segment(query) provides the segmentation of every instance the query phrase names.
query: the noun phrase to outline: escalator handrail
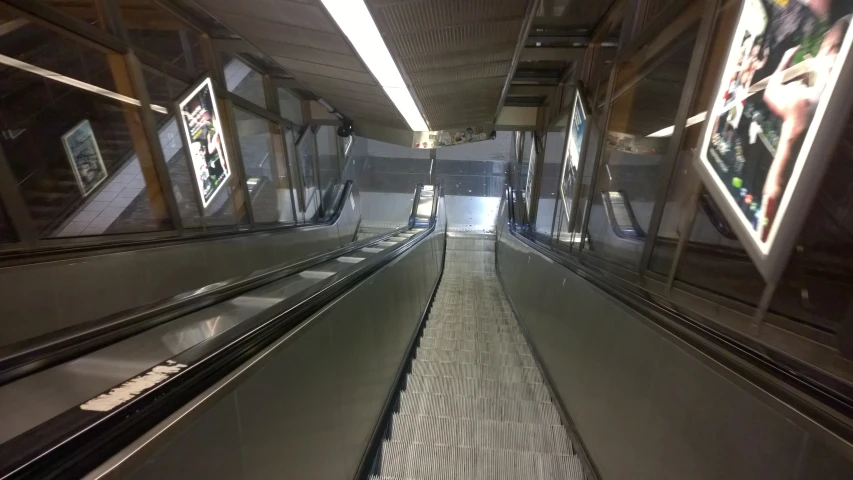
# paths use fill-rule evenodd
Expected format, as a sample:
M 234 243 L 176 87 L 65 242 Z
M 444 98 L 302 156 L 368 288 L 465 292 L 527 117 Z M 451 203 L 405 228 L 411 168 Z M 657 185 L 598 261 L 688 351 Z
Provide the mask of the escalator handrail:
M 717 329 L 691 318 L 675 308 L 657 303 L 639 287 L 633 289 L 608 279 L 596 269 L 546 244 L 539 242 L 523 229 L 517 228 L 512 214 L 514 201 L 512 188 L 507 186 L 508 227 L 511 235 L 552 262 L 559 265 L 578 275 L 605 293 L 631 308 L 660 328 L 672 335 L 796 409 L 818 424 L 849 442 L 853 441 L 853 390 L 808 364 L 794 360 L 772 352 L 757 341 L 746 338 L 735 338 Z
M 228 373 L 232 371 L 319 311 L 338 297 L 412 249 L 436 231 L 435 222 L 431 219 L 430 226 L 406 240 L 353 266 L 353 270 L 333 275 L 256 315 L 225 332 L 195 346 L 141 373 L 123 384 L 150 374 L 159 374 L 161 381 L 105 411 L 84 410 L 80 406 L 72 408 L 34 428 L 0 445 L 0 479 L 23 478 L 81 477 L 108 459 L 112 455 L 166 418 L 173 412 L 203 392 Z M 436 195 L 434 201 L 443 201 L 443 195 Z
M 349 179 L 344 186 L 342 194 L 337 200 L 331 215 L 313 222 L 300 224 L 260 224 L 239 228 L 235 230 L 231 227 L 224 227 L 219 231 L 219 227 L 209 228 L 205 231 L 177 233 L 173 232 L 164 232 L 155 237 L 129 239 L 116 235 L 117 239 L 113 241 L 93 243 L 42 246 L 19 251 L 11 250 L 0 252 L 0 265 L 11 266 L 59 260 L 66 257 L 79 258 L 83 257 L 126 252 L 155 247 L 184 245 L 263 233 L 277 233 L 289 230 L 297 230 L 335 224 L 343 213 L 347 199 L 353 190 L 354 182 Z
M 151 303 L 19 342 L 0 348 L 0 386 L 101 348 L 205 307 L 230 299 L 248 291 L 285 278 L 335 258 L 374 244 L 405 231 L 409 227 L 401 227 L 396 230 L 299 261 L 232 278 Z

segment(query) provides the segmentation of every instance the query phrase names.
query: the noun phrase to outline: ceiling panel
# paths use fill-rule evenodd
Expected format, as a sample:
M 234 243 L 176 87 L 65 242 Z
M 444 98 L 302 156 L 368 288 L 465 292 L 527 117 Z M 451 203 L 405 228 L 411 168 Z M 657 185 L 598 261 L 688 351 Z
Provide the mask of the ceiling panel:
M 510 71 L 512 59 L 531 0 L 367 0 L 368 6 L 390 50 L 413 87 L 427 121 L 433 130 L 493 121 L 500 101 L 501 92 Z
M 198 4 L 218 20 L 274 60 L 297 80 L 346 115 L 354 119 L 365 119 L 397 128 L 408 128 L 406 124 L 330 18 L 319 0 L 197 0 Z

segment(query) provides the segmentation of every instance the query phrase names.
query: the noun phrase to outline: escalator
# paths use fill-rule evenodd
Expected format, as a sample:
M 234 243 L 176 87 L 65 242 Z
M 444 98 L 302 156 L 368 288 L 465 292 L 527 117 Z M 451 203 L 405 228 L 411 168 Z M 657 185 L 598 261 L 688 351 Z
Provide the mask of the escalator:
M 404 479 L 453 478 L 584 479 L 582 468 L 525 339 L 495 274 L 494 239 L 448 237 L 444 271 L 421 338 L 372 468 L 370 479 Z
M 419 186 L 407 226 L 234 287 L 236 291 L 213 299 L 197 296 L 207 306 L 143 330 L 67 362 L 34 370 L 0 386 L 0 412 L 20 412 L 15 418 L 4 418 L 0 448 L 0 478 L 363 478 L 378 479 L 429 478 L 585 478 L 558 411 L 495 274 L 495 236 L 447 236 L 444 199 L 439 187 Z

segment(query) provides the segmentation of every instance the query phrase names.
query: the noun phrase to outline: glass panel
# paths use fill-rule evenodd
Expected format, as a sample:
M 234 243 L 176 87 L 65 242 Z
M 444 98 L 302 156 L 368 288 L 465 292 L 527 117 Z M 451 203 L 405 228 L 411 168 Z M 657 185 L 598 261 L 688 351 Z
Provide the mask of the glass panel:
M 549 129 L 545 141 L 544 161 L 542 165 L 542 170 L 535 230 L 540 233 L 551 236 L 559 194 L 559 186 L 567 129 L 568 115 L 565 115 Z
M 266 109 L 266 100 L 264 90 L 262 75 L 258 72 L 239 59 L 227 53 L 222 52 L 221 56 L 226 82 L 227 90 L 265 109 Z
M 136 104 L 131 104 L 133 92 L 118 89 L 129 84 L 119 56 L 108 62 L 108 55 L 32 23 L 24 23 L 0 38 L 0 53 L 24 63 L 18 66 L 0 66 L 0 110 L 1 143 L 30 213 L 41 237 L 93 235 L 172 229 Z M 67 83 L 73 79 L 85 84 L 72 86 Z M 100 93 L 93 85 L 108 90 L 110 94 Z
M 294 222 L 292 197 L 289 181 L 280 146 L 275 143 L 281 141 L 278 125 L 236 107 L 235 116 L 243 164 L 246 175 L 255 222 L 281 222 L 290 223 Z
M 515 132 L 497 132 L 495 139 L 460 145 L 436 148 L 436 181 L 442 184 L 446 195 L 455 195 L 471 197 L 490 197 L 490 200 L 480 199 L 472 201 L 471 205 L 477 205 L 480 210 L 496 208 L 495 199 L 502 197 L 506 181 L 509 161 L 513 154 Z M 477 214 L 477 225 L 493 223 L 493 219 Z M 424 163 L 427 168 L 428 175 L 428 164 Z
M 338 145 L 337 128 L 333 126 L 322 126 L 317 129 L 316 137 L 317 141 L 317 155 L 320 192 L 324 209 L 330 208 L 334 198 L 335 186 L 340 185 L 340 179 L 341 169 Z
M 318 189 L 316 165 L 315 135 L 311 128 L 307 128 L 302 137 L 297 145 L 299 164 L 301 170 L 303 187 L 303 191 L 305 202 L 304 218 L 306 221 L 313 218 L 318 212 L 320 208 L 320 194 Z
M 302 106 L 301 99 L 297 97 L 293 94 L 286 90 L 281 88 L 277 88 L 277 92 L 281 116 L 297 125 L 303 125 Z
M 166 11 L 162 10 L 149 0 L 118 1 L 119 8 L 131 43 L 141 49 L 149 52 L 168 63 L 193 73 L 200 73 L 207 70 L 201 50 L 200 39 L 198 34 Z
M 644 247 L 645 236 L 654 206 L 654 200 L 660 187 L 661 165 L 669 146 L 669 138 L 656 138 L 649 135 L 673 124 L 685 81 L 695 39 L 692 28 L 687 37 L 680 38 L 660 52 L 651 53 L 643 50 L 620 70 L 616 83 L 603 152 L 598 170 L 587 232 L 589 239 L 585 246 L 597 255 L 612 261 L 637 265 Z
M 18 241 L 16 233 L 6 213 L 4 208 L 0 204 L 0 242 L 5 243 L 17 242 Z

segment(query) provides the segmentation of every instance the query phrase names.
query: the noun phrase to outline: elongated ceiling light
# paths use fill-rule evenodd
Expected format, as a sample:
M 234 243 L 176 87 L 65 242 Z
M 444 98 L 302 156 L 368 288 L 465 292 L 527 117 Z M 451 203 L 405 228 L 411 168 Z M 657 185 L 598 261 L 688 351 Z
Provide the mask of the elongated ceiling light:
M 652 138 L 659 138 L 672 136 L 674 132 L 674 126 L 670 126 L 663 129 L 653 133 L 646 136 Z M 687 119 L 686 123 L 686 127 L 692 126 L 705 120 L 707 112 L 702 112 Z
M 403 79 L 368 10 L 363 0 L 322 0 L 323 4 L 349 40 L 355 49 L 413 131 L 427 131 L 428 127 Z

